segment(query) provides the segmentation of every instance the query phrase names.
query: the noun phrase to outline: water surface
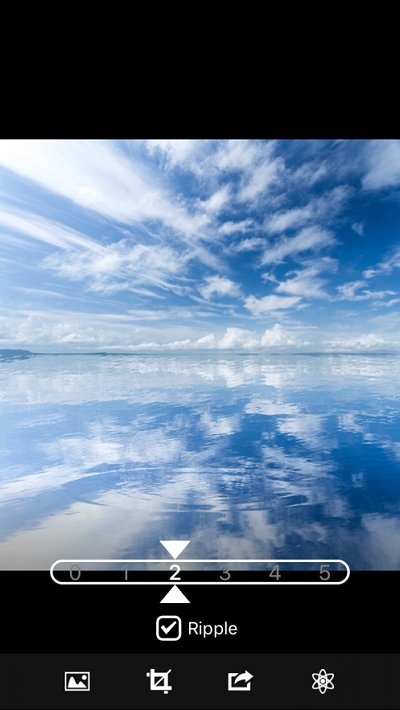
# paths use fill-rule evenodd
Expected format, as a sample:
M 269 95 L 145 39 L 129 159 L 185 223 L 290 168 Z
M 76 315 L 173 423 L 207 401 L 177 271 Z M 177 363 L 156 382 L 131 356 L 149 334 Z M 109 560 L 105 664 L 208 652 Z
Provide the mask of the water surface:
M 400 360 L 399 356 L 329 355 L 171 355 L 45 355 L 0 361 L 0 568 L 46 569 L 58 558 L 160 557 L 159 539 L 191 538 L 192 557 L 341 558 L 357 569 L 400 569 Z

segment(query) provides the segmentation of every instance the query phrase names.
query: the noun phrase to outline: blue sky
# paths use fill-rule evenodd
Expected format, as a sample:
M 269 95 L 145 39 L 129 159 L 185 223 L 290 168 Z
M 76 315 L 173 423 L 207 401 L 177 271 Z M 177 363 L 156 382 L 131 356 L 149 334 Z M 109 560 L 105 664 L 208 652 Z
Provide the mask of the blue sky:
M 52 352 L 165 350 L 316 351 L 383 351 L 400 349 L 400 141 L 200 141 L 196 140 L 72 141 L 6 141 L 0 141 L 0 347 L 21 347 Z

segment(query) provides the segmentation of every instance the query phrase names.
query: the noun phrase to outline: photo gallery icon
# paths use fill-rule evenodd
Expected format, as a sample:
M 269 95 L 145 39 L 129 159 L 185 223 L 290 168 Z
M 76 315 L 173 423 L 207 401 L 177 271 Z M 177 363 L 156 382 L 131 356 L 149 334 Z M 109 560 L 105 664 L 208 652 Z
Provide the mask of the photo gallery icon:
M 70 671 L 64 673 L 64 691 L 68 692 L 73 691 L 90 691 L 90 671 Z

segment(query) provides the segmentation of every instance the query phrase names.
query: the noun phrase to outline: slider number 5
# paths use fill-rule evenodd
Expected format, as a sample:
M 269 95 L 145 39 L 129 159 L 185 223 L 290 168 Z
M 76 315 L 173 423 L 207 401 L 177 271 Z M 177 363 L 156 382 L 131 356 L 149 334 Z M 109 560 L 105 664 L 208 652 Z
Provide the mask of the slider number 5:
M 320 579 L 323 581 L 327 581 L 329 580 L 331 575 L 329 569 L 329 565 L 325 564 L 321 564 L 320 567 Z

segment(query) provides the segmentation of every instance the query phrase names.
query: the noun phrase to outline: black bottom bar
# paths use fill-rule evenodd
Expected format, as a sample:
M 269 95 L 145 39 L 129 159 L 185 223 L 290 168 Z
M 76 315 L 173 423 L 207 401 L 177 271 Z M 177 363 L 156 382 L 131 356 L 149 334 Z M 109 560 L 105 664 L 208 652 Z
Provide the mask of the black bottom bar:
M 156 653 L 160 652 L 187 653 L 303 653 L 317 650 L 329 653 L 396 653 L 400 651 L 400 631 L 397 611 L 400 587 L 400 573 L 380 572 L 371 573 L 353 572 L 344 585 L 241 587 L 181 587 L 191 604 L 159 604 L 169 587 L 57 585 L 52 581 L 48 572 L 0 573 L 0 584 L 3 612 L 13 623 L 2 626 L 0 637 L 0 652 L 65 652 L 106 653 L 112 650 L 118 653 Z M 210 624 L 220 624 L 226 621 L 239 627 L 237 635 L 201 638 L 185 634 L 175 643 L 163 643 L 156 639 L 156 618 L 165 614 L 179 615 L 185 625 L 190 618 Z
M 97 708 L 115 710 L 129 708 L 167 708 L 195 710 L 202 708 L 279 708 L 312 708 L 387 709 L 400 707 L 400 690 L 398 682 L 400 662 L 400 655 L 315 654 L 208 654 L 159 654 L 49 655 L 0 655 L 0 708 L 21 709 Z M 64 674 L 69 671 L 90 673 L 90 691 L 64 691 Z M 250 683 L 245 676 L 243 685 L 249 685 L 249 691 L 228 691 L 228 673 L 241 674 L 246 671 L 252 676 Z M 313 690 L 314 677 L 323 678 L 322 669 L 333 676 L 331 683 L 335 686 L 322 695 L 317 687 Z M 171 687 L 166 694 L 161 690 L 150 690 L 151 670 L 157 673 L 170 672 L 160 685 Z

